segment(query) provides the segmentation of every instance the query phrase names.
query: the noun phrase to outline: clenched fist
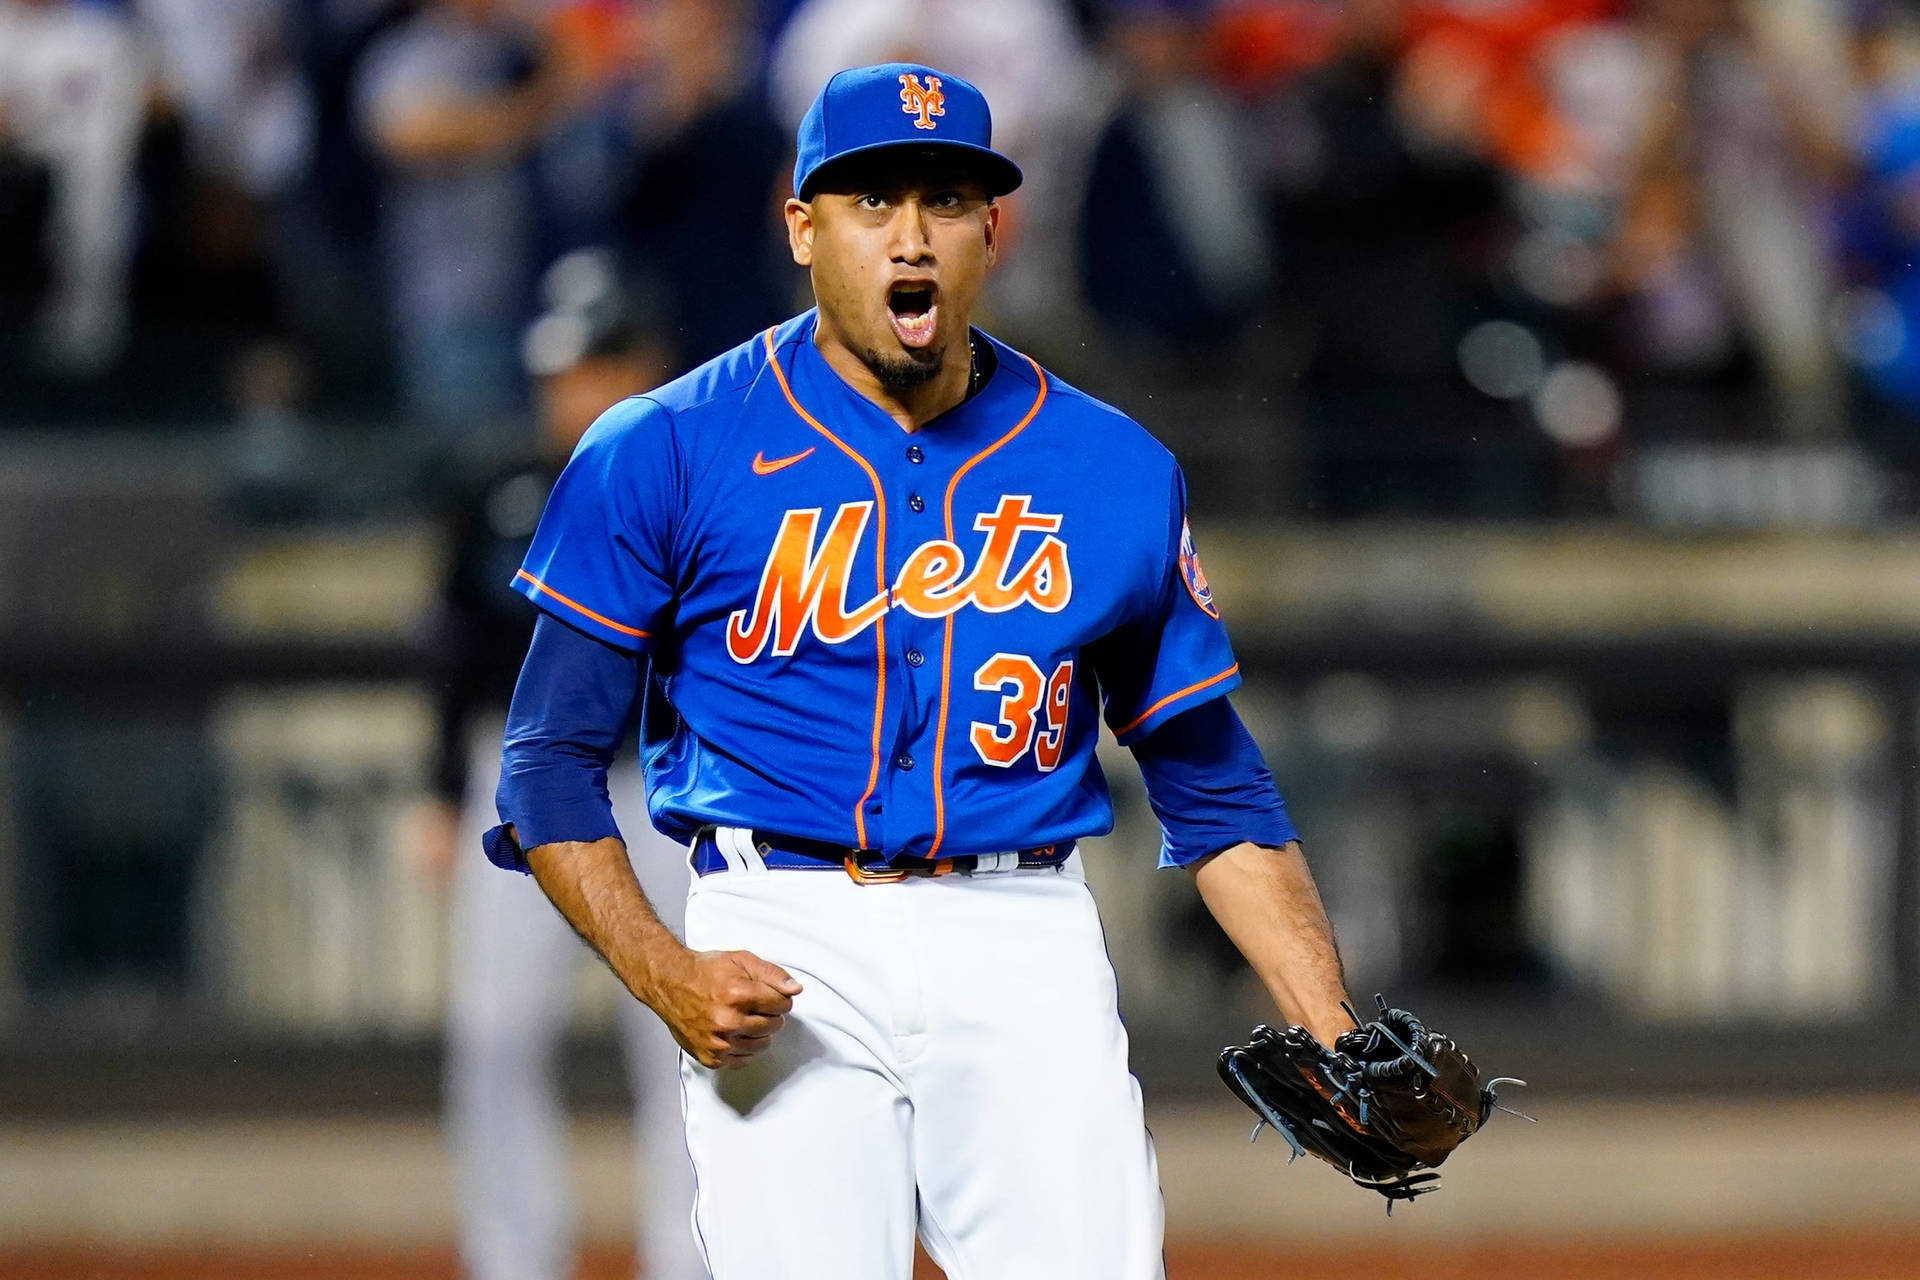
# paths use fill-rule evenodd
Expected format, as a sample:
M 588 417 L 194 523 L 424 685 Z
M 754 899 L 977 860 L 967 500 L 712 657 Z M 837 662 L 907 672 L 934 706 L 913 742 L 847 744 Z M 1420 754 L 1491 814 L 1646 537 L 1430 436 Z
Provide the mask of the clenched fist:
M 648 1003 L 661 1018 L 682 1048 L 703 1066 L 717 1068 L 738 1067 L 769 1046 L 803 987 L 781 968 L 747 951 L 703 952 L 683 949 L 665 971 L 655 975 Z

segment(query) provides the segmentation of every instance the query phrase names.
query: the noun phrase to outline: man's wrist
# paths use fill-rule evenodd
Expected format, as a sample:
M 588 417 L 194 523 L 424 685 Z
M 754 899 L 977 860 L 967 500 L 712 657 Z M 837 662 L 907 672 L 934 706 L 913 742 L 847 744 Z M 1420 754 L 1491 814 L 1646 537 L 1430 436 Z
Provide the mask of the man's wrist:
M 1308 1008 L 1297 990 L 1291 989 L 1279 981 L 1263 981 L 1270 998 L 1287 1022 L 1302 1026 L 1323 1044 L 1331 1048 L 1336 1037 L 1353 1026 L 1352 1020 L 1336 1001 L 1331 1009 L 1320 1007 L 1321 1001 L 1315 1000 Z
M 684 984 L 684 977 L 691 964 L 694 952 L 661 925 L 659 937 L 643 948 L 633 973 L 621 975 L 628 988 L 641 1003 L 658 1012 L 670 989 Z
M 1334 1047 L 1335 1042 L 1339 1035 L 1353 1027 L 1352 1021 L 1343 1012 L 1337 1017 L 1321 1017 L 1308 1024 L 1308 1029 L 1318 1041 L 1330 1049 Z

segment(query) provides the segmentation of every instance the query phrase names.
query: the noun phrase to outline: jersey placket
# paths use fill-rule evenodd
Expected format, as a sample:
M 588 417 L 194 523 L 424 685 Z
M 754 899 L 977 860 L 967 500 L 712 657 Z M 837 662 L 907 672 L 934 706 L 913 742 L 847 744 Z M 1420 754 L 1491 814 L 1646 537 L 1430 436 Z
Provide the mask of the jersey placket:
M 933 792 L 940 782 L 934 775 L 938 754 L 934 741 L 940 682 L 941 621 L 917 616 L 890 597 L 887 643 L 890 687 L 887 712 L 888 752 L 884 762 L 890 837 L 884 847 L 888 853 L 924 853 L 932 823 Z M 936 454 L 925 437 L 903 434 L 893 443 L 882 469 L 889 507 L 897 513 L 889 525 L 889 546 L 885 548 L 888 582 L 896 583 L 908 557 L 923 543 L 941 537 L 939 504 L 934 496 L 945 482 Z

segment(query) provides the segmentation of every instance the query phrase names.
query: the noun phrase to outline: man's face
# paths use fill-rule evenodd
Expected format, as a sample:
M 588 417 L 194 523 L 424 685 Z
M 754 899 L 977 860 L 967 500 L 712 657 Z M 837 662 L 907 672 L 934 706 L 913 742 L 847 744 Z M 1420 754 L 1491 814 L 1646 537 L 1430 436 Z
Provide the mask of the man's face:
M 851 157 L 822 176 L 810 201 L 789 200 L 786 213 L 794 260 L 809 269 L 822 320 L 834 336 L 859 356 L 883 387 L 896 393 L 930 382 L 954 342 L 965 343 L 971 314 L 995 255 L 999 209 L 964 163 L 923 153 L 882 153 L 872 158 Z

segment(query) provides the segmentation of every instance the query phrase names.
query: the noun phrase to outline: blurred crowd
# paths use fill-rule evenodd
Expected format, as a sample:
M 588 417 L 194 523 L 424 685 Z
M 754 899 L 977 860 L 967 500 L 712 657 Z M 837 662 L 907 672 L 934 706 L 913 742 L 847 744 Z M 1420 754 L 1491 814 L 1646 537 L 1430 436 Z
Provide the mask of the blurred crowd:
M 428 451 L 487 454 L 522 438 L 540 316 L 569 305 L 551 266 L 584 249 L 617 264 L 624 318 L 665 378 L 806 304 L 779 229 L 794 123 L 833 69 L 898 56 L 974 77 L 994 103 L 997 139 L 1026 169 L 987 323 L 1101 393 L 1133 385 L 1226 388 L 1306 440 L 1322 508 L 1432 504 L 1434 493 L 1479 482 L 1447 461 L 1501 444 L 1574 478 L 1600 475 L 1624 444 L 1669 438 L 1821 444 L 1866 437 L 1898 454 L 1920 394 L 1920 8 L 1889 0 L 613 0 L 0 0 L 0 417 L 7 422 L 237 421 L 268 442 L 324 417 L 398 420 Z

